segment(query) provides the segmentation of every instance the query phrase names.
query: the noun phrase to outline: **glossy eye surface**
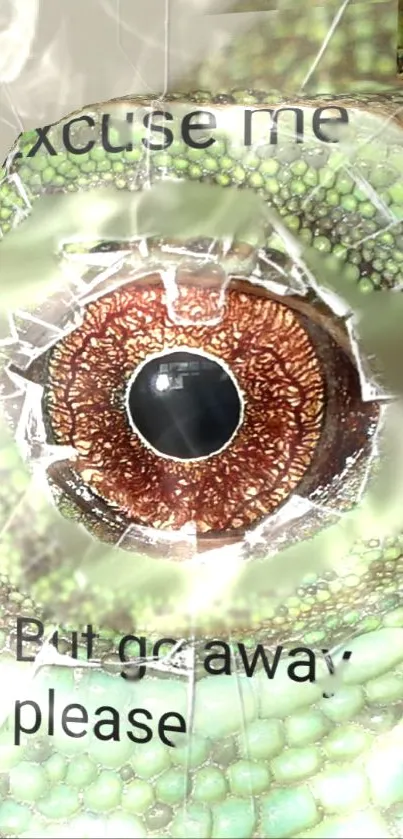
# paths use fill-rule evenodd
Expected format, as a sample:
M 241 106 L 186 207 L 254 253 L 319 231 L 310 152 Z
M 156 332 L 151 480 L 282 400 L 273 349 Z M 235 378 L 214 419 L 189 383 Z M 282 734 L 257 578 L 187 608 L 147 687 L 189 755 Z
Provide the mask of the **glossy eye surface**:
M 352 503 L 345 489 L 352 461 L 359 471 L 368 459 L 379 413 L 377 406 L 362 403 L 358 373 L 345 347 L 348 336 L 339 330 L 338 341 L 330 334 L 331 314 L 295 297 L 282 299 L 239 279 L 228 284 L 222 313 L 216 326 L 197 324 L 210 305 L 211 291 L 199 275 L 199 285 L 182 285 L 181 319 L 190 326 L 174 322 L 167 306 L 167 292 L 160 276 L 131 281 L 83 306 L 81 324 L 47 351 L 43 407 L 50 443 L 73 448 L 77 455 L 69 464 L 72 481 L 76 484 L 77 501 L 87 490 L 101 500 L 110 519 L 116 515 L 125 521 L 125 526 L 139 525 L 162 530 L 195 529 L 196 536 L 241 538 L 244 531 L 277 510 L 297 490 L 309 498 L 320 493 L 328 505 Z M 345 499 L 341 500 L 338 483 L 343 474 Z M 57 484 L 57 465 L 49 471 Z
M 127 387 L 125 405 L 131 427 L 155 453 L 181 461 L 197 461 L 218 453 L 230 443 L 242 420 L 242 399 L 235 380 L 219 361 L 197 350 L 184 349 L 180 351 L 165 351 L 146 359 L 135 372 Z
M 45 602 L 62 600 L 70 615 L 99 602 L 112 625 L 144 608 L 172 616 L 182 626 L 188 619 L 188 592 L 201 620 L 210 620 L 202 600 L 215 601 L 214 621 L 227 620 L 219 593 L 242 564 L 249 581 L 239 596 L 248 622 L 261 591 L 262 615 L 273 597 L 275 610 L 283 608 L 284 586 L 291 600 L 313 562 L 308 539 L 349 518 L 342 514 L 359 508 L 377 457 L 384 413 L 378 401 L 381 391 L 368 369 L 351 308 L 325 285 L 328 275 L 365 295 L 399 281 L 401 266 L 391 255 L 400 249 L 397 220 L 402 207 L 396 182 L 401 152 L 401 126 L 379 115 L 381 106 L 389 115 L 397 103 L 377 98 L 373 112 L 367 103 L 288 102 L 274 115 L 266 94 L 252 94 L 257 108 L 237 106 L 235 97 L 203 106 L 217 122 L 216 132 L 194 133 L 202 148 L 190 147 L 182 137 L 190 109 L 200 108 L 198 101 L 168 101 L 173 120 L 144 129 L 150 105 L 136 100 L 90 109 L 85 116 L 95 123 L 88 136 L 84 117 L 55 126 L 46 136 L 56 152 L 53 156 L 42 149 L 29 158 L 34 137 L 21 141 L 22 157 L 11 158 L 8 190 L 23 186 L 32 204 L 23 219 L 17 213 L 2 243 L 3 261 L 16 283 L 26 279 L 32 241 L 36 243 L 27 296 L 47 278 L 51 290 L 31 312 L 14 313 L 15 330 L 21 338 L 6 373 L 20 391 L 8 403 L 21 405 L 19 437 L 73 532 L 95 535 L 85 555 L 75 554 L 27 572 Z M 207 580 L 199 598 L 192 560 L 203 553 L 198 569 L 221 565 L 222 575 Z M 295 545 L 310 552 L 307 560 L 283 558 L 282 549 Z M 369 155 L 367 139 L 384 126 L 387 137 Z M 314 563 L 322 575 L 329 572 L 327 551 L 316 550 Z M 133 565 L 145 581 L 134 597 L 130 571 Z M 376 576 L 364 577 L 367 602 L 375 595 Z M 93 144 L 89 151 L 65 153 L 61 142 L 66 136 L 76 149 Z M 315 589 L 312 624 L 321 619 L 321 600 Z M 77 606 L 71 587 L 77 578 L 84 593 Z M 173 184 L 190 187 L 180 206 Z M 249 195 L 258 198 L 259 212 L 250 218 Z M 127 144 L 128 114 L 133 115 L 134 135 Z M 317 140 L 325 125 L 338 136 Z M 350 601 L 350 588 L 342 587 L 344 609 Z M 296 133 L 302 118 L 305 131 L 301 143 Z M 103 149 L 105 132 L 113 151 Z M 234 607 L 228 589 L 228 612 Z M 166 558 L 191 562 L 165 563 Z
M 103 741 L 93 737 L 46 736 L 46 728 L 13 746 L 12 719 L 0 731 L 0 835 L 41 836 L 213 837 L 398 836 L 402 834 L 401 781 L 402 561 L 401 508 L 385 522 L 371 506 L 362 519 L 339 515 L 359 498 L 374 460 L 379 463 L 377 390 L 365 373 L 352 320 L 318 287 L 330 269 L 364 292 L 401 283 L 402 194 L 399 185 L 399 144 L 375 146 L 353 153 L 283 146 L 262 162 L 260 152 L 233 158 L 229 144 L 194 156 L 178 144 L 171 153 L 146 161 L 136 145 L 132 166 L 125 155 L 54 155 L 22 164 L 20 199 L 63 189 L 63 195 L 110 179 L 124 190 L 162 175 L 214 179 L 224 185 L 241 183 L 260 191 L 295 235 L 282 239 L 286 253 L 307 257 L 302 243 L 313 243 L 323 257 L 300 273 L 278 253 L 280 221 L 259 256 L 259 282 L 246 271 L 230 278 L 219 313 L 213 291 L 202 294 L 199 283 L 184 283 L 176 308 L 168 298 L 165 270 L 155 264 L 155 279 L 118 268 L 123 243 L 113 266 L 103 243 L 93 254 L 92 275 L 70 271 L 40 312 L 16 311 L 10 319 L 18 341 L 9 375 L 26 397 L 18 414 L 20 393 L 10 393 L 9 408 L 19 417 L 19 445 L 49 478 L 60 508 L 82 520 L 100 537 L 118 544 L 126 525 L 117 504 L 107 499 L 113 482 L 118 494 L 124 467 L 131 480 L 135 466 L 127 437 L 119 463 L 114 448 L 125 432 L 137 436 L 166 483 L 173 469 L 207 466 L 230 454 L 244 429 L 254 390 L 270 390 L 249 474 L 266 474 L 268 490 L 258 494 L 263 505 L 277 504 L 275 473 L 280 457 L 264 457 L 262 441 L 283 433 L 290 469 L 281 475 L 284 498 L 247 537 L 262 536 L 260 561 L 236 566 L 238 586 L 231 590 L 233 546 L 215 552 L 208 584 L 219 600 L 215 613 L 195 562 L 181 612 L 181 584 L 189 566 L 151 560 L 146 566 L 139 554 L 103 548 L 60 517 L 39 517 L 35 485 L 3 524 L 2 543 L 8 546 L 8 570 L 26 568 L 24 584 L 59 622 L 67 614 L 76 630 L 92 620 L 101 631 L 91 651 L 102 667 L 40 667 L 37 679 L 26 685 L 24 665 L 11 663 L 16 612 L 47 619 L 1 578 L 2 632 L 0 642 L 3 685 L 15 688 L 23 671 L 22 700 L 34 696 L 42 706 L 50 686 L 55 689 L 58 711 L 72 702 L 89 709 L 89 728 L 100 702 L 111 703 L 119 717 L 120 739 Z M 144 681 L 122 681 L 116 651 L 122 632 L 148 633 L 156 615 L 163 618 L 166 634 L 175 637 L 184 611 L 186 637 L 192 636 L 192 650 L 170 660 L 161 680 L 151 660 Z M 172 750 L 155 739 L 135 746 L 124 736 L 128 706 L 150 707 L 155 717 L 173 708 L 186 716 L 188 731 Z M 230 675 L 206 677 L 202 639 L 193 647 L 196 605 L 201 604 L 208 639 L 221 633 L 234 651 Z M 222 337 L 213 352 L 207 341 L 227 320 L 228 307 L 238 318 L 238 299 L 257 317 L 241 320 L 246 344 L 252 344 L 256 363 L 243 370 Z M 139 301 L 142 293 L 151 316 L 155 302 L 163 336 L 151 352 L 150 325 L 132 359 L 128 350 L 128 298 Z M 302 544 L 310 529 L 309 514 L 337 513 L 342 525 L 329 529 L 328 540 L 307 540 L 305 566 L 302 549 L 273 555 L 279 528 Z M 302 644 L 315 651 L 317 683 L 292 683 L 287 671 L 289 650 Z M 278 56 L 251 50 L 250 41 L 234 72 L 273 65 Z M 330 649 L 337 668 L 336 697 L 324 700 L 322 678 L 329 675 L 321 649 Z M 245 655 L 251 661 L 258 646 L 271 664 L 273 679 L 257 665 L 253 678 L 244 678 Z M 0 190 L 1 221 L 10 222 L 10 196 L 18 178 Z M 352 651 L 351 666 L 339 675 L 339 654 L 331 648 L 340 640 Z M 24 261 L 33 283 L 40 257 L 40 235 Z M 368 31 L 370 9 L 358 3 L 343 5 L 359 12 L 359 30 Z M 310 11 L 286 3 L 285 17 L 306 23 Z M 198 322 L 185 323 L 189 296 L 198 301 Z M 206 493 L 205 510 L 215 514 L 227 496 L 215 497 Z M 50 252 L 54 263 L 70 234 L 67 227 Z M 60 630 L 60 653 L 72 650 L 71 633 Z M 119 351 L 123 366 L 108 378 L 107 364 Z M 95 392 L 109 423 L 101 423 L 90 395 Z M 10 472 L 0 489 L 10 506 Z M 226 631 L 225 596 L 229 587 L 231 620 Z M 187 416 L 197 398 L 191 424 L 180 422 L 184 404 Z M 79 656 L 88 657 L 89 633 L 84 634 Z M 286 512 L 293 499 L 301 516 L 289 519 Z M 209 349 L 197 349 L 190 341 L 195 332 Z M 103 473 L 102 486 L 93 484 L 91 470 Z M 222 399 L 206 400 L 219 382 Z M 120 273 L 116 285 L 106 282 L 112 268 Z M 290 407 L 274 413 L 285 393 Z M 173 344 L 165 348 L 168 328 L 175 332 Z M 158 531 L 171 538 L 175 523 Z M 291 67 L 297 66 L 294 50 L 287 49 Z M 105 454 L 109 456 L 108 487 L 105 483 Z M 298 670 L 307 675 L 306 651 Z M 138 309 L 131 309 L 138 339 Z M 137 526 L 138 543 L 144 546 L 144 531 Z M 259 364 L 261 346 L 266 356 L 265 368 Z M 154 408 L 163 394 L 165 411 Z M 206 413 L 211 434 L 205 435 Z

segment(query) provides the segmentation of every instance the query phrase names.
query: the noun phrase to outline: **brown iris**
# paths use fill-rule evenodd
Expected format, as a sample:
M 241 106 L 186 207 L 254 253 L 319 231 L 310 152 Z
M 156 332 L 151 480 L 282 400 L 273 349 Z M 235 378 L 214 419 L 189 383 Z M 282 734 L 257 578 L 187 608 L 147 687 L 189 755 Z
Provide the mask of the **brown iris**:
M 377 409 L 361 402 L 359 378 L 345 347 L 318 307 L 294 298 L 281 299 L 241 279 L 233 278 L 226 290 L 225 304 L 218 323 L 198 325 L 198 315 L 208 309 L 212 291 L 201 281 L 181 287 L 181 315 L 188 327 L 171 319 L 162 278 L 157 274 L 125 284 L 86 305 L 81 325 L 54 346 L 50 354 L 44 400 L 47 419 L 54 442 L 73 446 L 78 455 L 70 464 L 70 485 L 78 482 L 103 503 L 110 520 L 115 512 L 121 523 L 175 531 L 189 524 L 203 536 L 237 536 L 279 508 L 295 490 L 313 497 L 319 488 L 326 495 L 338 482 L 352 456 L 357 458 L 368 444 L 369 432 L 377 417 Z M 137 433 L 128 409 L 128 389 L 139 369 L 144 371 L 150 358 L 183 352 L 204 354 L 232 376 L 242 408 L 234 434 L 219 451 L 193 458 L 169 455 L 147 444 L 146 435 Z

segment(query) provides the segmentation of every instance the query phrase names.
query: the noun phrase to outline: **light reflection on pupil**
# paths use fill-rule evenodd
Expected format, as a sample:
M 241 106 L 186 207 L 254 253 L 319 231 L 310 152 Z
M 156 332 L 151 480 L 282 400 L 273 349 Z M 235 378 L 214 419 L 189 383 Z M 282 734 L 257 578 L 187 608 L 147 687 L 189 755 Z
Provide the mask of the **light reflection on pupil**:
M 145 440 L 157 451 L 164 455 L 185 460 L 206 457 L 222 449 L 232 437 L 239 424 L 241 412 L 240 398 L 236 385 L 220 363 L 195 353 L 181 351 L 169 353 L 149 360 L 140 370 L 132 382 L 128 396 L 128 411 L 132 423 Z

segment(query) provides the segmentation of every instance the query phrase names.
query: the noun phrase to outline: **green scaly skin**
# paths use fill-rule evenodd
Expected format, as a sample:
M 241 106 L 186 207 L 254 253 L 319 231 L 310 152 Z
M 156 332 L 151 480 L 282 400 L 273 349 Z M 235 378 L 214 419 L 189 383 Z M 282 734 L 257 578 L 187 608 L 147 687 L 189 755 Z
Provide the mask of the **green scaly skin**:
M 186 91 L 198 88 L 214 92 L 236 87 L 245 92 L 251 89 L 271 88 L 286 93 L 299 91 L 302 85 L 305 94 L 327 93 L 372 92 L 388 88 L 395 74 L 396 62 L 396 49 L 402 47 L 398 42 L 397 3 L 389 0 L 375 0 L 348 3 L 336 26 L 332 28 L 333 22 L 341 7 L 338 0 L 317 1 L 304 6 L 294 0 L 236 0 L 226 4 L 225 12 L 256 13 L 256 22 L 251 14 L 242 15 L 242 22 L 224 49 L 221 40 L 211 40 L 208 57 L 187 82 Z M 210 24 L 224 33 L 233 31 L 226 24 L 224 14 Z M 320 59 L 316 60 L 331 29 L 333 33 Z
M 153 741 L 136 747 L 123 737 L 119 744 L 34 735 L 15 748 L 10 723 L 0 729 L 1 837 L 121 836 L 192 837 L 219 839 L 238 837 L 328 837 L 356 835 L 403 836 L 403 752 L 401 747 L 403 692 L 402 534 L 360 541 L 347 551 L 342 568 L 354 563 L 356 574 L 310 575 L 288 601 L 270 606 L 264 592 L 257 603 L 252 623 L 234 634 L 254 646 L 261 637 L 280 644 L 293 639 L 314 647 L 344 640 L 357 664 L 345 675 L 334 699 L 324 699 L 318 685 L 296 686 L 278 675 L 272 683 L 260 675 L 245 683 L 233 677 L 207 677 L 198 666 L 192 737 L 173 750 Z M 308 166 L 301 158 L 271 157 L 265 164 L 255 157 L 232 160 L 224 143 L 201 155 L 181 146 L 153 158 L 154 171 L 217 183 L 222 186 L 243 185 L 261 191 L 296 235 L 346 265 L 352 279 L 365 294 L 381 288 L 388 290 L 399 280 L 403 258 L 403 232 L 400 225 L 364 245 L 361 252 L 347 252 L 360 213 L 361 232 L 374 233 L 374 210 L 347 179 L 334 177 L 327 164 Z M 2 576 L 2 650 L 0 664 L 4 684 L 32 665 L 15 664 L 15 615 L 47 617 L 56 583 L 71 598 L 63 563 L 68 563 L 69 545 L 56 544 L 53 518 L 45 505 L 38 505 L 29 497 L 18 507 L 30 481 L 13 444 L 5 434 L 0 455 L 2 535 L 1 568 L 7 571 L 39 556 L 41 571 L 27 592 L 19 592 Z M 41 690 L 54 687 L 60 703 L 81 702 L 88 708 L 110 703 L 123 715 L 127 707 L 153 702 L 160 712 L 186 709 L 186 681 L 174 676 L 131 683 L 114 674 L 116 634 L 104 631 L 93 653 L 104 664 L 75 682 L 70 669 L 54 667 L 40 671 Z M 78 159 L 62 153 L 51 160 L 43 155 L 18 164 L 18 172 L 32 200 L 51 188 L 72 191 L 112 181 L 120 190 L 130 186 L 133 168 L 141 165 L 142 151 L 137 145 L 133 152 L 111 157 L 99 150 Z M 368 155 L 366 176 L 399 218 L 403 218 L 403 194 L 398 182 L 403 163 L 403 150 L 396 149 L 381 171 L 377 148 Z M 15 208 L 24 204 L 12 184 L 4 180 L 0 188 L 0 216 L 4 235 L 11 227 Z M 147 605 L 134 594 L 132 614 L 122 619 L 122 629 L 147 626 Z M 301 212 L 302 199 L 324 177 L 320 201 Z M 330 242 L 321 209 L 324 205 L 337 238 Z M 80 606 L 81 623 L 94 617 L 93 603 Z M 68 627 L 60 651 L 69 653 Z M 365 276 L 360 269 L 363 260 L 372 264 Z M 21 149 L 29 148 L 33 138 L 24 136 Z M 32 688 L 25 689 L 19 698 L 33 698 Z M 161 604 L 153 597 L 148 608 L 154 610 Z M 255 102 L 257 93 L 251 91 L 245 102 Z M 242 598 L 234 606 L 242 613 Z M 43 606 L 34 606 L 32 593 Z M 196 100 L 210 101 L 201 93 Z

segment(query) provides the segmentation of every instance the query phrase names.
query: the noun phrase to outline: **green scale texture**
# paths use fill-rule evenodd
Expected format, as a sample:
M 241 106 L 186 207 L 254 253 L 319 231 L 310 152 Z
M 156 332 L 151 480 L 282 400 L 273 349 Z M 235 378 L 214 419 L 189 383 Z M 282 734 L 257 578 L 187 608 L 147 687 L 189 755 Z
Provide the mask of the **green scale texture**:
M 153 711 L 184 710 L 191 684 L 172 677 L 131 683 L 100 671 L 82 672 L 79 680 L 67 668 L 47 667 L 37 676 L 35 697 L 38 701 L 53 686 L 59 705 L 82 702 L 91 714 L 99 704 L 113 704 L 123 719 L 120 742 L 102 742 L 90 736 L 77 740 L 64 736 L 57 727 L 54 737 L 46 737 L 46 721 L 38 734 L 26 737 L 20 746 L 13 745 L 12 720 L 3 724 L 0 736 L 1 797 L 0 828 L 2 836 L 39 837 L 82 835 L 87 836 L 143 836 L 245 839 L 249 837 L 346 836 L 360 825 L 379 839 L 397 834 L 403 813 L 402 710 L 403 697 L 403 631 L 386 625 L 378 631 L 358 636 L 349 645 L 357 663 L 341 679 L 332 698 L 323 698 L 320 684 L 291 682 L 283 669 L 272 682 L 261 671 L 251 680 L 241 676 L 210 676 L 197 681 L 190 735 L 178 735 L 175 749 L 164 746 L 157 738 L 148 744 L 134 745 L 124 738 L 124 718 L 128 708 L 152 700 Z M 1 665 L 3 677 L 22 665 L 14 665 L 3 650 Z
M 271 643 L 294 639 L 314 647 L 354 636 L 346 645 L 353 653 L 353 661 L 331 699 L 323 698 L 320 684 L 294 685 L 283 672 L 270 682 L 262 673 L 249 680 L 233 677 L 206 677 L 198 667 L 190 735 L 173 750 L 156 741 L 136 747 L 126 739 L 116 744 L 37 734 L 18 747 L 13 744 L 11 719 L 0 729 L 0 836 L 13 837 L 109 836 L 217 839 L 368 835 L 381 838 L 403 835 L 403 782 L 402 741 L 403 676 L 402 533 L 357 541 L 339 565 L 351 571 L 308 574 L 290 599 L 271 605 L 269 591 L 257 595 L 253 620 L 245 613 L 245 628 L 235 634 L 252 646 L 269 635 Z M 109 155 L 99 148 L 79 157 L 63 153 L 51 158 L 44 154 L 14 162 L 28 199 L 35 202 L 48 189 L 70 192 L 109 183 L 122 190 L 135 189 L 138 173 L 153 181 L 166 176 L 256 190 L 278 212 L 292 232 L 342 268 L 364 294 L 381 289 L 388 290 L 401 282 L 403 255 L 403 192 L 400 185 L 403 145 L 361 147 L 354 161 L 354 172 L 361 175 L 359 183 L 342 169 L 338 150 L 281 146 L 261 153 L 236 150 L 225 135 L 207 151 L 192 150 L 179 142 L 148 160 L 139 138 L 132 152 Z M 30 482 L 12 444 L 4 442 L 0 458 L 2 473 L 1 615 L 3 684 L 18 678 L 23 663 L 15 663 L 15 638 L 12 633 L 16 615 L 40 615 L 28 594 L 17 592 L 6 577 L 11 567 L 23 565 L 27 558 L 41 557 L 41 569 L 50 569 L 33 579 L 36 598 L 48 605 L 55 582 L 71 597 L 71 588 L 62 568 L 70 547 L 56 542 L 53 518 L 29 496 L 18 510 Z M 50 667 L 40 672 L 38 689 L 42 698 L 50 686 L 64 703 L 81 701 L 86 707 L 110 703 L 123 715 L 143 691 L 161 713 L 178 703 L 186 712 L 189 684 L 174 676 L 132 684 L 107 672 L 115 666 L 113 634 L 95 649 L 103 669 L 73 675 L 69 668 Z M 0 188 L 0 217 L 3 235 L 7 233 L 26 202 L 14 180 L 4 175 Z M 226 94 L 226 102 L 271 103 L 276 98 L 256 88 Z M 147 603 L 133 596 L 132 629 L 135 618 L 147 626 Z M 24 155 L 36 137 L 24 134 L 19 147 Z M 389 229 L 378 201 L 390 211 L 395 223 Z M 201 90 L 191 101 L 208 104 L 210 97 Z M 233 602 L 242 626 L 242 596 Z M 278 249 L 276 234 L 270 234 L 265 246 Z M 363 192 L 362 179 L 372 188 Z M 397 93 L 390 103 L 401 104 Z
M 209 91 L 221 91 L 236 87 L 245 91 L 255 88 L 270 87 L 283 92 L 304 90 L 308 94 L 316 93 L 373 92 L 387 88 L 395 75 L 397 45 L 399 58 L 401 51 L 401 23 L 397 34 L 397 3 L 392 0 L 357 0 L 346 5 L 340 16 L 341 6 L 338 0 L 314 1 L 304 7 L 295 0 L 235 0 L 225 3 L 225 14 L 216 13 L 215 5 L 210 3 L 211 27 L 223 37 L 211 40 L 208 55 L 194 74 L 189 79 L 187 91 L 200 87 Z M 230 16 L 239 12 L 239 24 Z
M 97 145 L 87 154 L 75 155 L 60 153 L 53 157 L 40 151 L 32 158 L 26 156 L 35 141 L 34 134 L 23 135 L 18 146 L 24 157 L 15 159 L 12 169 L 18 177 L 6 176 L 0 188 L 1 205 L 8 217 L 2 226 L 5 235 L 17 217 L 25 193 L 34 204 L 46 192 L 73 193 L 103 185 L 136 192 L 146 184 L 169 178 L 218 185 L 226 189 L 253 190 L 271 207 L 296 238 L 321 256 L 323 266 L 337 276 L 338 272 L 364 295 L 392 289 L 403 281 L 403 193 L 399 176 L 403 163 L 400 133 L 394 133 L 390 143 L 380 138 L 368 143 L 368 126 L 355 123 L 354 146 L 346 152 L 344 145 L 310 142 L 298 144 L 279 140 L 278 144 L 247 148 L 237 145 L 232 136 L 223 134 L 207 149 L 192 149 L 177 138 L 166 151 L 147 154 L 139 134 L 134 136 L 132 151 L 109 154 Z M 397 532 L 361 539 L 346 551 L 345 561 L 338 564 L 338 569 L 316 570 L 314 562 L 308 574 L 302 575 L 298 587 L 279 603 L 272 595 L 270 579 L 256 593 L 252 623 L 242 591 L 235 592 L 233 604 L 237 624 L 248 633 L 251 626 L 270 628 L 271 642 L 293 639 L 313 644 L 336 642 L 348 633 L 376 629 L 384 612 L 398 607 L 402 560 L 401 551 L 402 536 Z M 66 558 L 69 549 L 56 541 L 49 556 L 49 534 L 44 513 L 28 494 L 21 512 L 13 512 L 13 527 L 5 527 L 1 550 L 2 568 L 8 575 L 25 563 L 29 567 L 28 580 L 31 593 L 38 602 L 49 605 L 56 590 L 61 603 L 68 603 L 77 596 Z M 117 629 L 147 624 L 148 610 L 169 609 L 169 592 L 165 587 L 149 599 L 149 592 L 134 593 L 131 611 Z M 350 109 L 358 105 L 377 114 L 377 131 L 401 105 L 402 97 L 398 92 L 355 100 L 348 97 L 339 101 Z M 22 498 L 28 479 L 12 450 L 3 454 L 5 476 L 13 467 L 17 498 Z M 113 591 L 105 585 L 97 594 L 103 616 L 120 609 Z M 41 563 L 31 564 L 24 519 L 35 520 L 34 554 L 41 553 Z M 77 599 L 81 623 L 93 619 L 93 600 Z M 272 251 L 285 251 L 278 234 L 269 229 L 265 245 Z M 268 104 L 277 101 L 273 94 L 251 92 L 248 102 Z M 16 504 L 7 487 L 2 514 L 6 523 Z M 232 92 L 225 97 L 229 108 L 239 100 Z M 321 97 L 306 104 L 329 104 L 334 100 Z M 196 93 L 188 103 L 206 102 L 204 95 Z M 143 103 L 135 99 L 127 102 L 127 110 Z M 117 145 L 120 137 L 111 130 L 110 141 Z M 57 127 L 48 134 L 56 146 Z M 179 97 L 173 97 L 167 104 L 173 108 Z M 70 514 L 68 498 L 63 512 Z M 209 105 L 213 108 L 220 97 L 215 97 Z M 55 535 L 58 523 L 52 523 Z

